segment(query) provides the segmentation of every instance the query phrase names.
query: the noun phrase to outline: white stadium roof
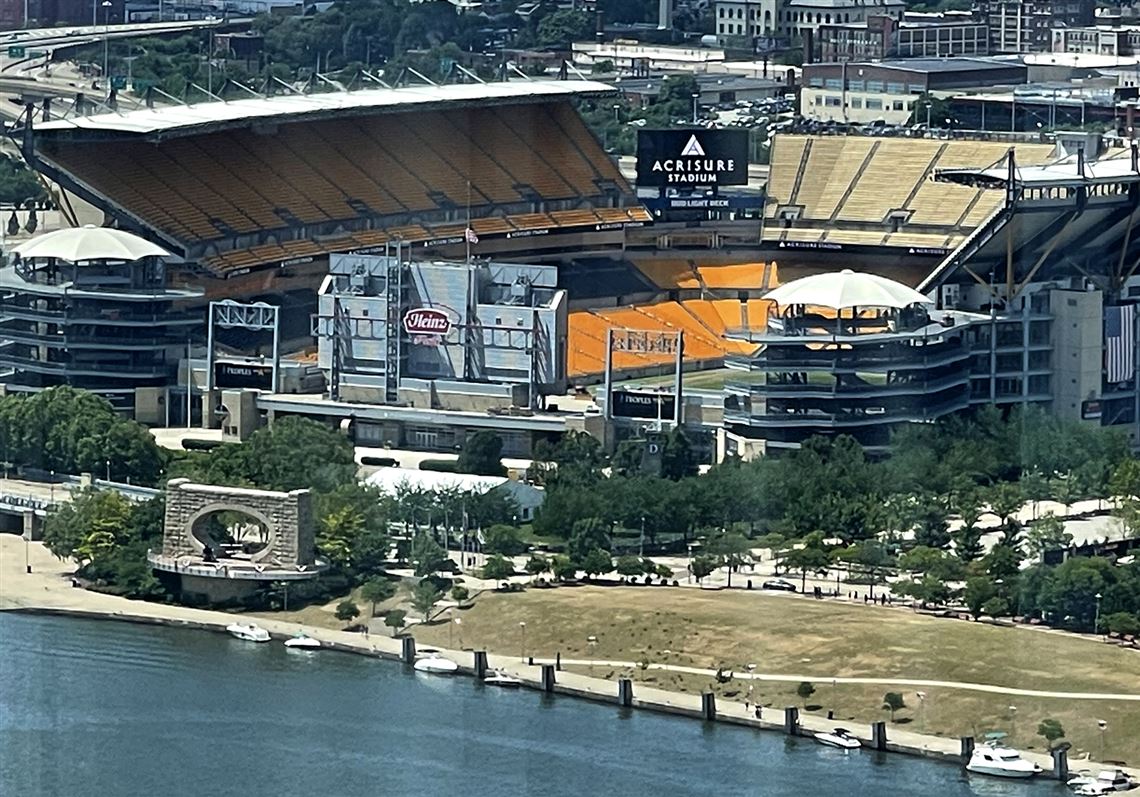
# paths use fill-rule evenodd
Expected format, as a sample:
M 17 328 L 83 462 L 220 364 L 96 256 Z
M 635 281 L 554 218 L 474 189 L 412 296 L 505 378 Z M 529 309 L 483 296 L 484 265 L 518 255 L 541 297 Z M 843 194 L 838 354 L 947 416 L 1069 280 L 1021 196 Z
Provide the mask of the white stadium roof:
M 1128 151 L 1123 149 L 1117 155 L 1094 161 L 1086 161 L 1083 165 L 1083 173 L 1078 170 L 1078 157 L 1072 156 L 1047 164 L 1015 167 L 1015 183 L 1023 187 L 1039 187 L 1126 182 L 1140 182 L 1140 173 L 1133 169 Z M 935 169 L 935 179 L 939 181 L 966 183 L 989 183 L 995 186 L 1004 186 L 1008 180 L 1008 168 L 1004 163 L 994 167 L 982 169 L 961 168 Z
M 917 303 L 928 304 L 933 303 L 925 296 L 903 284 L 877 275 L 846 269 L 840 272 L 821 273 L 794 280 L 769 292 L 764 297 L 781 306 L 806 305 L 830 308 L 839 310 L 854 307 L 878 307 L 903 308 Z
M 407 86 L 307 94 L 294 94 L 169 106 L 52 120 L 36 126 L 37 133 L 60 131 L 91 131 L 145 135 L 177 131 L 194 132 L 196 128 L 231 127 L 242 122 L 292 117 L 297 122 L 308 116 L 323 117 L 353 112 L 411 110 L 449 103 L 515 103 L 589 94 L 614 93 L 613 86 L 590 80 L 519 80 L 505 82 Z
M 432 491 L 447 490 L 456 490 L 460 492 L 482 494 L 509 482 L 508 477 L 499 477 L 468 474 L 385 467 L 369 475 L 365 480 L 367 484 L 378 488 L 387 494 L 395 494 L 401 489 Z

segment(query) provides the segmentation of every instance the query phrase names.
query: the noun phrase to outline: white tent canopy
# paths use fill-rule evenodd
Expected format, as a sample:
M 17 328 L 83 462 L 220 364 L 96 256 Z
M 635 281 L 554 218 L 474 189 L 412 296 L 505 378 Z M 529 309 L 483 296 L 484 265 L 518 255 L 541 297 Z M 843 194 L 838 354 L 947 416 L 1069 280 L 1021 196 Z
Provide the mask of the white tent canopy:
M 838 273 L 832 272 L 813 275 L 792 281 L 769 292 L 765 297 L 780 306 L 807 305 L 831 308 L 837 310 L 855 307 L 882 308 L 902 308 L 917 304 L 933 304 L 930 299 L 904 284 L 877 275 L 846 269 Z
M 24 259 L 41 258 L 55 258 L 74 263 L 87 261 L 102 260 L 135 261 L 149 256 L 166 257 L 172 256 L 170 252 L 132 233 L 115 229 L 88 225 L 81 227 L 63 229 L 43 234 L 15 246 L 12 251 Z

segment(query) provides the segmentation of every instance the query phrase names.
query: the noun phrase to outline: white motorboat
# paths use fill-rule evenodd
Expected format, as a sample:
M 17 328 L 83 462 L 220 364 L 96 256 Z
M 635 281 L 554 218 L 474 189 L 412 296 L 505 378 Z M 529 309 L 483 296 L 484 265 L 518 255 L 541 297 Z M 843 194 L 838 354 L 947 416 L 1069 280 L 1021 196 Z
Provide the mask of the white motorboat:
M 416 649 L 415 658 L 417 660 L 421 659 L 438 656 L 441 654 L 441 650 L 437 648 L 424 646 Z
M 459 667 L 457 663 L 438 654 L 438 653 L 434 653 L 418 659 L 413 664 L 414 671 L 436 674 L 454 674 L 458 672 Z
M 836 728 L 829 732 L 819 732 L 814 734 L 815 740 L 819 743 L 828 746 L 846 749 L 856 749 L 861 747 L 860 741 L 856 738 L 847 730 L 843 728 Z
M 975 748 L 966 767 L 969 772 L 1007 778 L 1029 778 L 1039 774 L 1042 770 L 1040 766 L 1024 759 L 1018 751 L 993 742 Z
M 285 647 L 292 649 L 307 650 L 314 650 L 319 649 L 323 646 L 320 641 L 311 637 L 302 632 L 284 642 Z
M 1095 778 L 1086 773 L 1070 779 L 1066 784 L 1079 795 L 1102 795 L 1120 791 L 1125 791 L 1135 788 L 1137 784 L 1122 771 L 1118 770 L 1101 770 Z
M 508 688 L 516 688 L 522 685 L 523 681 L 500 670 L 491 670 L 483 679 L 484 684 Z
M 259 642 L 266 642 L 270 641 L 270 635 L 266 630 L 252 623 L 240 623 L 236 622 L 226 627 L 227 632 L 236 638 L 246 641 Z

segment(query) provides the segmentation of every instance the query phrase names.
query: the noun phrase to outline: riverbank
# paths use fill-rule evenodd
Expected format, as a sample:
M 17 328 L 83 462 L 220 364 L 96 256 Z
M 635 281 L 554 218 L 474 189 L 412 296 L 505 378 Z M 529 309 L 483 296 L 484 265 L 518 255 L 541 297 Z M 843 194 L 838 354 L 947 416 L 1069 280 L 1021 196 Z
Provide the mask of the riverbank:
M 52 557 L 41 545 L 33 543 L 25 549 L 33 573 L 24 573 L 25 544 L 21 538 L 0 534 L 0 609 L 155 624 L 222 632 L 235 619 L 235 615 L 223 612 L 130 600 L 71 587 L 70 577 L 73 567 Z M 287 638 L 301 631 L 317 639 L 331 649 L 396 660 L 401 656 L 401 640 L 384 636 L 360 634 L 260 617 L 256 621 L 277 638 Z M 703 717 L 701 694 L 670 690 L 642 682 L 634 685 L 632 706 L 686 716 Z M 893 726 L 889 727 L 887 750 L 958 761 L 959 740 L 925 735 Z M 564 670 L 556 674 L 554 692 L 617 705 L 617 683 L 588 673 Z M 765 710 L 761 719 L 756 719 L 753 709 L 738 700 L 719 699 L 716 720 L 771 730 L 783 728 L 783 711 Z M 526 664 L 520 656 L 489 654 L 488 666 L 506 671 L 522 679 L 529 688 L 542 689 L 542 666 Z M 810 714 L 802 716 L 801 725 L 805 733 L 828 729 L 837 723 Z M 472 650 L 444 650 L 470 674 L 475 666 Z M 1027 756 L 1049 771 L 1051 764 L 1047 756 L 1030 752 Z M 863 740 L 870 740 L 870 726 L 851 727 Z M 1072 762 L 1072 768 L 1094 766 L 1086 762 Z

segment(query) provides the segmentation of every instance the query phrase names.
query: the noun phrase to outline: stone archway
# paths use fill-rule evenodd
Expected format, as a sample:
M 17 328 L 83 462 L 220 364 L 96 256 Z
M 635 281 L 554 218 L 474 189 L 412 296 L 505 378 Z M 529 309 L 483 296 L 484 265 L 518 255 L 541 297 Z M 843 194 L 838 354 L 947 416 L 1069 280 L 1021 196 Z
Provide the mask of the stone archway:
M 233 512 L 250 517 L 267 529 L 267 542 L 261 549 L 245 558 L 252 564 L 264 564 L 279 567 L 309 566 L 315 563 L 315 539 L 310 490 L 298 490 L 287 492 L 257 490 L 191 483 L 188 479 L 173 479 L 167 485 L 164 523 L 163 556 L 201 560 L 207 548 L 195 529 L 206 519 L 220 512 Z

